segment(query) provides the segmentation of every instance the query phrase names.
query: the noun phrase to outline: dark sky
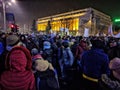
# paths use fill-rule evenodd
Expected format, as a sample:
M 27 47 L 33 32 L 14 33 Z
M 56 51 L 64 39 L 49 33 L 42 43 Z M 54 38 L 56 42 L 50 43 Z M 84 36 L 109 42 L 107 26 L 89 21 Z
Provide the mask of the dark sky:
M 46 16 L 53 15 L 64 12 L 75 10 L 82 9 L 90 7 L 94 8 L 103 12 L 106 13 L 106 14 L 111 16 L 111 18 L 118 17 L 120 17 L 120 0 L 17 0 L 16 4 L 14 4 L 10 7 L 11 8 L 7 10 L 10 12 L 13 12 L 15 15 L 16 21 L 17 23 L 26 24 L 31 24 L 33 20 L 33 19 L 37 19 L 38 17 L 42 17 Z

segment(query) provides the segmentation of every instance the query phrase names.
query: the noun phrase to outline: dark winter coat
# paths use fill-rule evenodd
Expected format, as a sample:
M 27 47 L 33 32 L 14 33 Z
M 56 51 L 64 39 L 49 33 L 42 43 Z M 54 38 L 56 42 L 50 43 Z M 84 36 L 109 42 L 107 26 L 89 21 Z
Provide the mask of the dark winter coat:
M 95 48 L 91 48 L 93 49 L 87 51 L 82 54 L 81 63 L 82 70 L 84 74 L 90 77 L 95 78 L 97 79 L 101 77 L 101 75 L 105 73 L 105 74 L 109 75 L 110 74 L 109 65 L 108 67 L 109 61 L 108 56 L 104 53 L 102 49 Z

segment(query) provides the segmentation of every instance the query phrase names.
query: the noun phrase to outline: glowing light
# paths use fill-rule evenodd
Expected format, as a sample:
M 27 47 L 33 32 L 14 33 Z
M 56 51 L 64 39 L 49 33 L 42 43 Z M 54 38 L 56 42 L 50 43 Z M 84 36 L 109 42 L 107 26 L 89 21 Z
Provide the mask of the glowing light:
M 17 1 L 14 0 L 10 0 L 14 3 Z
M 120 22 L 120 19 L 115 19 L 115 22 Z
M 9 1 L 8 4 L 10 7 L 12 5 Z
M 11 28 L 14 28 L 14 25 L 12 23 Z

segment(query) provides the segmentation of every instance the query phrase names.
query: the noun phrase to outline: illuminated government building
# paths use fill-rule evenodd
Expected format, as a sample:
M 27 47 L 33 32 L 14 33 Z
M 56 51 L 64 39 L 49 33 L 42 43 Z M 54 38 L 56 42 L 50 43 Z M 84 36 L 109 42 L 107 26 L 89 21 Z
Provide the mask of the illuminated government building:
M 59 14 L 46 17 L 40 18 L 38 18 L 37 23 L 37 30 L 43 32 L 47 31 L 46 30 L 46 28 L 48 24 L 48 22 L 50 22 L 51 28 L 52 31 L 55 32 L 60 32 L 62 28 L 64 32 L 65 29 L 68 29 L 70 34 L 74 34 L 74 35 L 78 34 L 82 35 L 84 33 L 84 29 L 87 28 L 89 29 L 89 34 L 92 35 L 96 35 L 98 33 L 107 33 L 108 27 L 111 23 L 111 19 L 110 16 L 107 15 L 99 11 L 92 8 L 85 8 L 87 9 L 82 9 L 69 12 Z

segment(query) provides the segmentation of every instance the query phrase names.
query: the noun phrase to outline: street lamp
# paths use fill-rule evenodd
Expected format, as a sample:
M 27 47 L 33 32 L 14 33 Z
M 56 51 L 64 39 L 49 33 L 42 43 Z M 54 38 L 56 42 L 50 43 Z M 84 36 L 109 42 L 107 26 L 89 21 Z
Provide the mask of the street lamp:
M 3 9 L 3 13 L 4 25 L 4 31 L 6 31 L 6 8 L 5 1 L 3 0 L 1 0 Z
M 7 31 L 6 24 L 6 0 L 1 0 L 3 11 L 3 17 L 4 21 L 3 19 L 4 23 L 4 31 Z M 15 0 L 12 0 L 12 2 L 15 2 Z
M 11 0 L 11 2 L 15 3 L 16 1 L 15 0 Z

